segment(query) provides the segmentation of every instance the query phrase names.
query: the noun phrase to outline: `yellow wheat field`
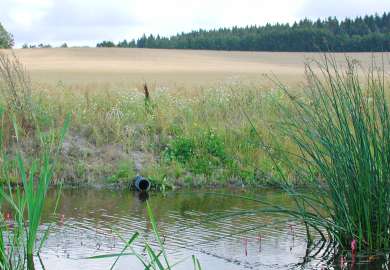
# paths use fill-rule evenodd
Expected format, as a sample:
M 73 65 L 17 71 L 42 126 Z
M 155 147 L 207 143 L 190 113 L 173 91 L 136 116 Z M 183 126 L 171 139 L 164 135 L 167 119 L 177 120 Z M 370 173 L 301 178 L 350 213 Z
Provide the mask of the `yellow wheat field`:
M 59 49 L 18 49 L 13 51 L 26 66 L 34 82 L 54 84 L 60 83 L 72 85 L 96 85 L 97 88 L 117 84 L 129 86 L 135 86 L 145 82 L 155 86 L 174 88 L 187 88 L 206 87 L 221 83 L 238 83 L 242 82 L 260 85 L 267 85 L 272 82 L 264 74 L 275 76 L 284 83 L 295 84 L 300 82 L 304 73 L 304 63 L 313 59 L 321 59 L 322 53 L 293 53 L 271 52 L 241 52 L 219 51 L 179 50 L 151 49 L 95 48 L 73 48 Z M 372 59 L 372 53 L 351 53 L 347 55 L 362 62 L 362 66 L 369 66 Z M 382 58 L 388 67 L 390 53 L 375 54 L 380 62 Z M 338 61 L 342 62 L 346 56 L 344 53 L 333 54 Z

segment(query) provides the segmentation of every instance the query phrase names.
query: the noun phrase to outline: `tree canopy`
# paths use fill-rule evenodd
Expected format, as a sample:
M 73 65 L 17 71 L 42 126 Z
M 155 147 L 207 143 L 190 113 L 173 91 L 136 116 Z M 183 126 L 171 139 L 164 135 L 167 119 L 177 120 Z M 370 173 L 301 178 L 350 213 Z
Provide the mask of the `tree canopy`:
M 8 32 L 5 29 L 1 23 L 0 24 L 0 48 L 10 48 L 14 45 L 14 41 L 12 35 Z
M 352 19 L 348 18 L 340 21 L 335 17 L 330 17 L 323 20 L 319 19 L 314 21 L 307 19 L 301 20 L 292 24 L 267 24 L 264 26 L 250 26 L 242 27 L 222 28 L 210 30 L 199 30 L 186 33 L 180 33 L 170 37 L 163 37 L 152 35 L 146 36 L 145 34 L 136 40 L 129 41 L 125 40 L 116 44 L 111 41 L 104 41 L 96 45 L 99 47 L 156 48 L 189 49 L 230 50 L 255 51 L 335 51 L 339 52 L 356 51 L 390 51 L 390 12 L 380 15 L 376 14 Z

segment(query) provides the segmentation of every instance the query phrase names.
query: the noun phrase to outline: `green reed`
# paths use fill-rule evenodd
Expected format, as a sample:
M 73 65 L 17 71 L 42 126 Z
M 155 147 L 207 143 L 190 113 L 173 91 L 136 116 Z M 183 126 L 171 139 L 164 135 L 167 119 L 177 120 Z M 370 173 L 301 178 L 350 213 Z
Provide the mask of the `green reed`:
M 60 147 L 57 148 L 57 152 L 50 152 L 52 146 L 55 142 L 51 142 L 47 148 L 45 146 L 42 154 L 39 158 L 32 160 L 28 170 L 20 152 L 13 158 L 8 156 L 1 145 L 2 161 L 2 176 L 5 182 L 0 188 L 0 201 L 3 210 L 8 209 L 7 214 L 0 213 L 0 255 L 0 269 L 34 269 L 33 256 L 38 253 L 47 237 L 50 226 L 46 229 L 42 231 L 41 227 L 41 219 L 47 193 L 52 180 L 54 164 Z M 56 144 L 61 145 L 70 121 L 70 116 L 65 121 L 64 125 L 58 136 L 52 136 L 53 140 L 57 137 Z M 21 183 L 15 185 L 10 180 L 16 174 Z M 11 165 L 16 163 L 16 172 Z M 43 235 L 38 242 L 38 235 Z M 0 129 L 0 137 L 2 133 L 2 129 Z M 16 122 L 13 126 L 17 127 Z
M 287 174 L 280 169 L 279 171 L 285 183 L 284 187 L 295 200 L 295 210 L 275 207 L 273 210 L 287 214 L 302 220 L 307 226 L 321 234 L 324 238 L 328 237 L 342 249 L 349 249 L 352 241 L 357 240 L 358 250 L 369 253 L 389 249 L 390 231 L 390 114 L 385 91 L 385 73 L 374 67 L 369 71 L 364 82 L 359 77 L 360 70 L 357 62 L 347 59 L 345 67 L 340 68 L 331 57 L 325 56 L 325 61 L 317 64 L 319 69 L 315 71 L 311 65 L 306 66 L 307 82 L 307 94 L 303 97 L 293 96 L 284 86 L 280 85 L 290 99 L 291 105 L 283 108 L 285 117 L 281 124 L 281 135 L 291 140 L 298 149 L 297 154 L 287 154 L 283 160 L 293 174 L 314 186 L 310 195 L 301 193 L 288 184 Z M 279 164 L 270 151 L 270 155 L 274 160 L 277 167 Z M 308 235 L 311 241 L 310 229 Z

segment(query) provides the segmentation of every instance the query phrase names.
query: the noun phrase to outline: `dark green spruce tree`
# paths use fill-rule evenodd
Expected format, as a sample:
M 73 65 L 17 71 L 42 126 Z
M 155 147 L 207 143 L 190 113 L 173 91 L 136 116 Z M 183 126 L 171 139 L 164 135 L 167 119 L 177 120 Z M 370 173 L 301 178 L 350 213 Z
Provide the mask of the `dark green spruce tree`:
M 373 15 L 367 15 L 363 17 L 347 18 L 341 21 L 334 17 L 330 17 L 323 20 L 319 19 L 314 21 L 307 19 L 301 20 L 292 24 L 267 24 L 264 26 L 253 25 L 244 27 L 222 28 L 210 30 L 199 30 L 186 33 L 182 33 L 169 37 L 163 37 L 151 35 L 147 36 L 145 34 L 140 38 L 132 43 L 125 44 L 122 42 L 116 45 L 106 41 L 97 45 L 100 46 L 107 46 L 149 48 L 197 49 L 220 50 L 263 51 L 288 51 L 305 52 L 310 51 L 314 52 L 319 51 L 323 52 L 330 51 L 340 52 L 383 51 L 390 51 L 390 12 L 386 12 L 381 15 L 377 14 Z

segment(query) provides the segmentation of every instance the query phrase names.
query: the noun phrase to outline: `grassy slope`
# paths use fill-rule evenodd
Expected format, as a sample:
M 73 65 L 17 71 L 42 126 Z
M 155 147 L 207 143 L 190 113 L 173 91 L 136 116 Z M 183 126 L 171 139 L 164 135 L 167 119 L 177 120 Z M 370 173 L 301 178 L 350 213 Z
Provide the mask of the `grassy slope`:
M 77 182 L 86 181 L 93 183 L 101 179 L 104 183 L 130 180 L 136 173 L 144 174 L 157 182 L 169 185 L 177 184 L 266 183 L 274 181 L 275 170 L 262 150 L 257 137 L 243 111 L 253 120 L 258 131 L 270 141 L 281 145 L 285 149 L 293 150 L 289 142 L 281 138 L 273 138 L 269 133 L 275 128 L 274 123 L 280 116 L 278 105 L 289 101 L 271 82 L 259 74 L 273 72 L 286 83 L 294 86 L 303 79 L 303 64 L 306 57 L 320 58 L 320 54 L 191 51 L 135 49 L 29 49 L 16 51 L 16 55 L 26 64 L 34 82 L 34 98 L 40 108 L 39 121 L 44 125 L 54 124 L 59 125 L 67 112 L 71 111 L 73 115 L 72 127 L 64 146 L 64 160 L 61 164 L 61 176 L 64 180 Z M 151 102 L 145 106 L 142 85 L 144 81 L 148 82 L 151 94 Z M 371 54 L 353 54 L 352 56 L 361 60 L 364 66 L 371 60 Z M 341 60 L 345 55 L 339 54 L 337 58 Z

